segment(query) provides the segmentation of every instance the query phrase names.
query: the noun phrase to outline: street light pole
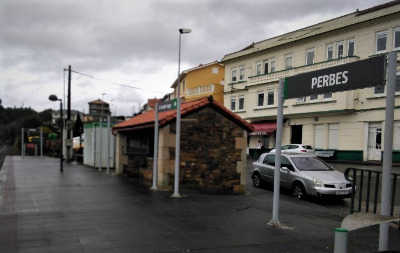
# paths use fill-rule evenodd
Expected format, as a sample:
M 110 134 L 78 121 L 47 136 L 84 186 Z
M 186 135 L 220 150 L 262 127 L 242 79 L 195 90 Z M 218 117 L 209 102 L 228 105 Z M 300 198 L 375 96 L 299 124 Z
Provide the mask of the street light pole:
M 180 154 L 180 144 L 181 122 L 181 108 L 180 87 L 180 69 L 181 47 L 181 35 L 183 34 L 190 33 L 192 29 L 182 28 L 180 29 L 179 30 L 179 45 L 178 68 L 177 89 L 177 111 L 176 132 L 176 141 L 175 162 L 175 175 L 174 188 L 174 192 L 172 196 L 173 197 L 179 198 L 180 197 L 179 190 L 179 176 Z
M 64 139 L 63 132 L 63 114 L 62 99 L 57 99 L 59 98 L 55 95 L 50 95 L 48 99 L 54 102 L 55 101 L 60 101 L 60 127 L 59 125 L 60 133 L 60 145 L 61 149 L 60 154 L 60 171 L 63 172 L 63 137 Z

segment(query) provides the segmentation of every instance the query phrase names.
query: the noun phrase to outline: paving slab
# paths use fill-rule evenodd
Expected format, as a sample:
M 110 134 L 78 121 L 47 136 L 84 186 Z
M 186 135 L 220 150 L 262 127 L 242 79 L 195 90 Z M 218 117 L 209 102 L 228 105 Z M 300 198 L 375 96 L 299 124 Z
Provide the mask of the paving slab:
M 180 190 L 182 198 L 171 198 L 172 191 L 153 191 L 135 179 L 99 172 L 96 168 L 70 163 L 64 165 L 64 171 L 60 172 L 58 159 L 46 157 L 25 157 L 11 156 L 6 158 L 1 171 L 7 176 L 0 183 L 2 198 L 0 209 L 0 252 L 145 252 L 234 252 L 333 252 L 335 228 L 339 227 L 346 214 L 332 210 L 331 205 L 324 205 L 311 201 L 301 201 L 281 193 L 279 219 L 283 227 L 274 227 L 267 224 L 272 218 L 273 191 L 266 189 L 254 189 L 249 184 L 247 193 L 243 195 L 226 195 L 208 194 L 194 191 Z M 376 252 L 378 247 L 379 227 L 373 226 L 368 228 L 349 232 L 348 245 L 349 252 Z M 400 231 L 390 227 L 390 250 L 400 250 Z

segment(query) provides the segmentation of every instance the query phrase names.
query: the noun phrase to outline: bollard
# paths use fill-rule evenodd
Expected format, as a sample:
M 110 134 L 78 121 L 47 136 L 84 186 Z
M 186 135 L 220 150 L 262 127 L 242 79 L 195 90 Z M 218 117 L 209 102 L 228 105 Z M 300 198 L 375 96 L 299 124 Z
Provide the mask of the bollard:
M 346 253 L 347 251 L 347 230 L 343 228 L 336 228 L 335 231 L 335 240 L 334 249 L 334 253 Z

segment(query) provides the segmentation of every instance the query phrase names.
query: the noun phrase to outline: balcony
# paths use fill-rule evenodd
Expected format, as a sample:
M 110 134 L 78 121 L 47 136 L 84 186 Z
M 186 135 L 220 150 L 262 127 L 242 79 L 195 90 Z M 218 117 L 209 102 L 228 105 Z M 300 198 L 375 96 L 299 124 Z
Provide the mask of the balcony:
M 357 61 L 359 60 L 359 56 L 352 56 L 354 57 L 349 57 L 316 63 L 315 64 L 302 66 L 289 69 L 261 75 L 255 76 L 249 76 L 247 86 L 257 85 L 260 84 L 274 82 L 278 82 L 280 78 L 291 76 L 314 71 L 341 65 Z

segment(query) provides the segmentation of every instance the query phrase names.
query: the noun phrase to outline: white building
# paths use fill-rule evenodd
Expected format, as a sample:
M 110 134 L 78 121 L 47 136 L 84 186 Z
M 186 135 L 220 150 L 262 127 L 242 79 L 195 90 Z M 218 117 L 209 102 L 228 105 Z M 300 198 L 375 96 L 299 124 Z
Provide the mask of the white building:
M 292 32 L 252 44 L 242 50 L 224 56 L 222 62 L 225 66 L 224 105 L 255 126 L 256 130 L 249 139 L 250 152 L 256 149 L 257 141 L 262 140 L 265 147 L 272 148 L 275 144 L 278 84 L 280 78 L 354 62 L 397 50 L 397 80 L 396 89 L 393 155 L 394 161 L 400 161 L 400 69 L 399 65 L 400 53 L 400 1 L 398 0 L 346 15 Z M 386 97 L 385 85 L 376 87 L 289 99 L 284 101 L 284 123 L 282 144 L 299 143 L 310 144 L 317 150 L 334 150 L 334 159 L 347 160 L 382 160 Z

